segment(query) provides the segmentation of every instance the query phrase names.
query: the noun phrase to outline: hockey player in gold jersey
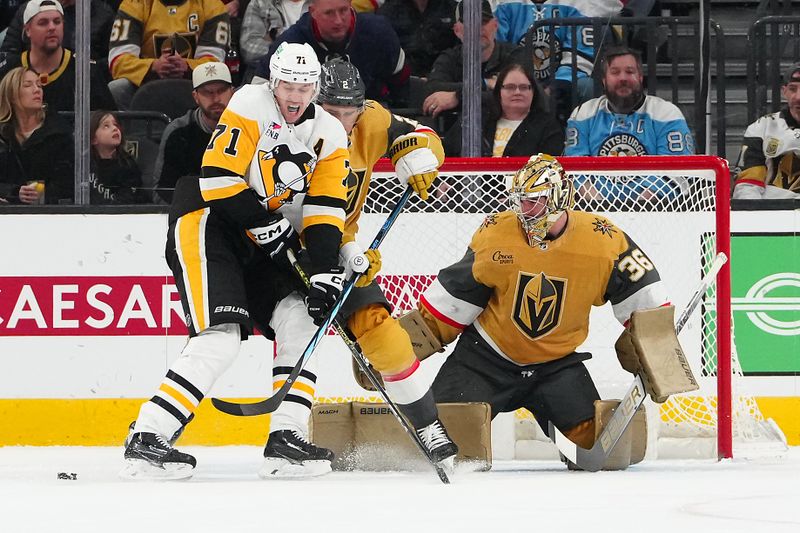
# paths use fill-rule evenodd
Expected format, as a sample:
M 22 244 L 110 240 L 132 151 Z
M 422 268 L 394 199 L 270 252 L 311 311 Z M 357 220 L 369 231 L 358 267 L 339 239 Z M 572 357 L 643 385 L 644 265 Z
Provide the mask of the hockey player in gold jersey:
M 462 260 L 441 270 L 432 285 L 424 292 L 418 305 L 426 323 L 443 344 L 459 340 L 435 379 L 433 389 L 436 402 L 488 402 L 493 416 L 525 407 L 532 412 L 546 433 L 549 420 L 578 445 L 591 449 L 595 436 L 595 401 L 601 398 L 583 362 L 592 356 L 574 351 L 587 338 L 590 308 L 610 301 L 616 318 L 624 325 L 634 312 L 668 306 L 666 293 L 655 266 L 633 240 L 604 216 L 572 210 L 574 191 L 572 180 L 552 156 L 538 154 L 511 178 L 508 190 L 510 210 L 488 216 L 474 236 Z
M 142 406 L 126 446 L 124 477 L 180 479 L 191 476 L 196 459 L 171 447 L 174 440 L 212 386 L 238 355 L 240 342 L 252 333 L 254 325 L 277 343 L 273 367 L 273 388 L 280 388 L 341 291 L 344 279 L 338 256 L 345 220 L 347 164 L 347 135 L 339 122 L 312 101 L 319 87 L 320 65 L 310 45 L 283 43 L 272 57 L 270 85 L 247 85 L 235 93 L 219 120 L 204 157 L 201 177 L 184 177 L 178 182 L 170 211 L 166 253 L 186 315 L 191 337 L 152 398 Z M 305 476 L 329 473 L 332 451 L 312 445 L 306 438 L 316 379 L 315 358 L 311 357 L 270 421 L 270 433 L 259 474 L 263 477 Z M 286 259 L 286 248 L 295 248 L 301 238 L 308 256 L 311 287 L 304 302 L 305 290 Z
M 348 180 L 347 216 L 339 259 L 348 272 L 364 272 L 358 286 L 344 304 L 341 314 L 372 365 L 382 375 L 387 391 L 416 429 L 435 461 L 451 465 L 457 450 L 439 419 L 432 393 L 423 381 L 408 333 L 389 313 L 390 305 L 374 278 L 382 265 L 379 250 L 363 250 L 356 241 L 358 222 L 369 189 L 372 170 L 378 159 L 388 152 L 395 167 L 397 178 L 404 187 L 408 183 L 422 199 L 428 199 L 428 190 L 444 158 L 441 141 L 434 131 L 414 121 L 394 115 L 375 101 L 365 100 L 365 89 L 357 69 L 347 61 L 335 59 L 323 64 L 320 94 L 317 101 L 342 123 L 348 133 L 351 171 Z

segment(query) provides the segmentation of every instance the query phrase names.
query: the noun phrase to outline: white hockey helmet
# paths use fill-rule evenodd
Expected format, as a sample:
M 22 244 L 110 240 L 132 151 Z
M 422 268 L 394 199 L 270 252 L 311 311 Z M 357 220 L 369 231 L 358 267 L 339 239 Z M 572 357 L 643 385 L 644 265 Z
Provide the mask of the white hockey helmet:
M 561 165 L 553 156 L 541 153 L 531 157 L 523 167 L 509 178 L 507 186 L 509 208 L 515 212 L 531 247 L 540 243 L 545 239 L 548 232 L 564 211 L 572 208 L 574 204 L 574 186 L 572 178 L 568 176 Z M 530 213 L 523 205 L 523 201 L 538 202 L 542 197 L 547 198 L 542 210 L 534 214 Z
M 315 95 L 318 91 L 321 71 L 321 65 L 313 48 L 307 43 L 293 43 L 283 42 L 269 59 L 271 88 L 275 88 L 280 80 L 293 83 L 315 83 Z

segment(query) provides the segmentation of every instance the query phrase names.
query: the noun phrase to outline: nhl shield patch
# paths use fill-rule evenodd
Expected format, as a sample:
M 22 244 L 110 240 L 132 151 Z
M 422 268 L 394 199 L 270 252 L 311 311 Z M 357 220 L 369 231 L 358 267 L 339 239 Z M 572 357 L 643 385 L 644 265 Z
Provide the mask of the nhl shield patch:
M 512 319 L 516 326 L 530 338 L 535 339 L 546 335 L 560 324 L 566 288 L 567 280 L 559 278 L 550 277 L 543 273 L 535 274 L 519 272 Z

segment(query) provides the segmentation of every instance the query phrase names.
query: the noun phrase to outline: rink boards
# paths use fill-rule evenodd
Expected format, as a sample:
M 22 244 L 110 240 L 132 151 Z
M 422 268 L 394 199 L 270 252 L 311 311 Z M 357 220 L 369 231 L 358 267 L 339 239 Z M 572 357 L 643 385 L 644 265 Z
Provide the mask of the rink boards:
M 124 215 L 5 215 L 0 218 L 0 247 L 5 253 L 0 265 L 0 411 L 0 445 L 32 444 L 112 445 L 119 442 L 142 401 L 150 396 L 186 340 L 180 303 L 164 259 L 166 216 L 159 214 Z M 210 395 L 231 398 L 261 398 L 270 392 L 272 345 L 261 337 L 244 342 L 239 358 L 212 390 Z M 792 444 L 800 444 L 800 423 L 796 414 L 800 409 L 800 381 L 796 375 L 745 377 L 747 387 L 758 399 L 764 414 L 777 420 Z M 222 444 L 261 444 L 266 430 L 267 418 L 239 419 L 216 413 L 207 401 L 185 437 L 189 443 Z M 337 338 L 328 336 L 315 354 L 320 364 L 317 393 L 322 399 L 369 398 L 351 378 L 348 352 Z M 734 212 L 733 231 L 773 231 L 800 227 L 797 214 L 788 212 L 771 213 L 767 221 L 763 213 Z M 425 253 L 426 240 L 419 239 L 414 254 L 404 253 L 407 264 L 384 261 L 384 275 L 434 274 L 439 265 L 425 263 L 435 255 Z M 423 222 L 405 218 L 392 231 L 399 235 L 418 235 L 421 228 L 438 226 L 427 213 Z M 364 235 L 372 234 L 382 222 L 382 216 L 366 215 L 360 224 Z M 431 380 L 444 357 L 438 356 L 421 367 Z M 610 359 L 599 351 L 591 335 L 586 344 L 598 362 Z M 608 320 L 610 310 L 601 308 L 592 318 L 593 325 Z M 679 252 L 667 238 L 662 251 L 650 250 L 653 255 Z M 464 230 L 470 233 L 479 220 L 463 220 Z M 388 254 L 395 245 L 389 238 L 386 243 Z

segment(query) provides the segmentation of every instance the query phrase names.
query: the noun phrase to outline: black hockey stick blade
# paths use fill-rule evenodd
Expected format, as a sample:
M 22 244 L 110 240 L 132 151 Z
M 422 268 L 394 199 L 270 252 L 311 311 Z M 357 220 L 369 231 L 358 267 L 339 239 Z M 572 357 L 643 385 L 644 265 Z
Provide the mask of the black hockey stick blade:
M 306 348 L 284 383 L 272 396 L 261 401 L 247 404 L 240 404 L 215 398 L 211 398 L 213 406 L 222 412 L 235 416 L 256 416 L 274 412 L 283 401 L 311 355 L 333 322 L 336 316 L 361 275 L 356 273 L 345 284 L 340 296 L 329 311 L 326 319 L 309 342 Z M 412 189 L 409 185 L 374 238 L 370 248 L 377 248 L 383 240 L 394 223 L 410 197 Z
M 566 458 L 580 468 L 592 472 L 600 471 L 612 451 L 645 399 L 646 392 L 641 376 L 636 377 L 591 449 L 582 448 L 567 438 L 552 422 L 548 422 L 548 432 L 551 439 Z
M 385 388 L 371 369 L 359 345 L 348 334 L 338 320 L 334 320 L 333 327 L 350 351 L 353 358 L 361 370 L 365 374 L 372 385 L 381 396 L 398 422 L 432 466 L 442 482 L 446 484 L 450 483 L 449 477 L 443 468 L 433 460 L 428 449 L 406 419 L 402 415 L 399 408 L 389 396 Z M 292 250 L 288 250 L 286 255 L 305 285 L 309 286 L 309 279 L 298 262 Z
M 215 408 L 224 413 L 235 416 L 256 416 L 270 413 L 275 411 L 283 399 L 288 393 L 301 368 L 298 368 L 297 375 L 292 376 L 294 369 L 284 384 L 273 396 L 257 402 L 243 404 L 230 402 L 217 398 L 211 398 L 212 403 Z

